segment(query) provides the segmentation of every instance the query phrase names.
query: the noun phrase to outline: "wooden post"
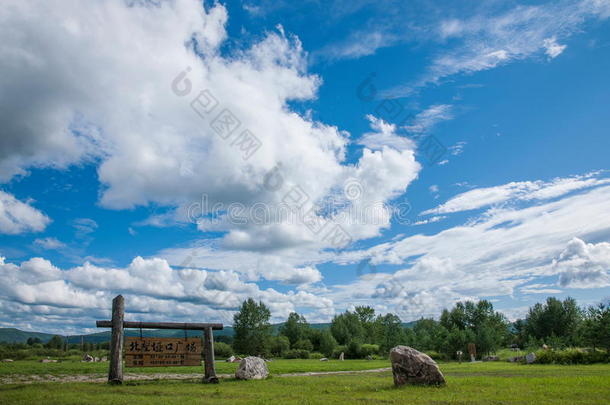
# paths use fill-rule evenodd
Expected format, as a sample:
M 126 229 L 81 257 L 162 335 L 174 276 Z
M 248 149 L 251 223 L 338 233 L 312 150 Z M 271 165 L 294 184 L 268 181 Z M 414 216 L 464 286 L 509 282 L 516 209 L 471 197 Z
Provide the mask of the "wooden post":
M 110 352 L 110 360 L 108 380 L 109 384 L 122 384 L 123 380 L 123 365 L 122 361 L 123 345 L 123 339 L 124 331 L 123 327 L 124 317 L 124 299 L 120 294 L 112 300 L 112 326 Z
M 209 327 L 204 330 L 204 383 L 218 383 L 219 381 L 217 377 L 215 372 L 214 355 L 213 332 L 211 327 Z

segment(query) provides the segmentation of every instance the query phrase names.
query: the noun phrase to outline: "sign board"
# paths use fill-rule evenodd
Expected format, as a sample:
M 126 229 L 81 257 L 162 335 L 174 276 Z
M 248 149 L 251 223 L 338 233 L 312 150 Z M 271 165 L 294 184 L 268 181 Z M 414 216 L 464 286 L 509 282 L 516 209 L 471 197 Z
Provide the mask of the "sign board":
M 128 337 L 125 340 L 125 359 L 127 367 L 152 367 L 175 366 L 197 366 L 201 365 L 201 359 L 202 347 L 200 338 L 150 338 Z

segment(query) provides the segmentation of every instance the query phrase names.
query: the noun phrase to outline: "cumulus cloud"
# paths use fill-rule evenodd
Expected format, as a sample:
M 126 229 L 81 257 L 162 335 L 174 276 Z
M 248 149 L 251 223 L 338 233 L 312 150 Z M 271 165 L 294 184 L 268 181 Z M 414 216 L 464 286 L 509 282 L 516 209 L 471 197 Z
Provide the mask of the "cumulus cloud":
M 210 319 L 231 323 L 231 315 L 246 298 L 251 297 L 267 304 L 273 312 L 274 320 L 281 320 L 298 307 L 301 311 L 314 310 L 329 314 L 334 311 L 332 301 L 326 298 L 316 296 L 306 291 L 281 293 L 271 288 L 262 290 L 254 283 L 244 281 L 238 273 L 228 270 L 215 271 L 191 268 L 172 268 L 165 259 L 136 257 L 127 267 L 122 268 L 97 266 L 89 263 L 72 268 L 61 270 L 44 258 L 33 258 L 20 264 L 7 263 L 4 258 L 0 258 L 0 276 L 4 281 L 0 289 L 0 305 L 16 308 L 15 317 L 24 317 L 28 312 L 37 311 L 44 307 L 46 313 L 52 315 L 55 320 L 73 314 L 86 318 L 92 314 L 106 312 L 114 295 L 120 293 L 127 294 L 128 299 L 127 312 L 141 316 L 172 317 L 176 319 L 187 319 L 195 314 L 209 314 Z M 301 272 L 302 278 L 291 280 L 313 282 L 319 280 L 319 272 L 311 267 Z
M 282 26 L 241 50 L 225 56 L 220 49 L 226 39 L 227 9 L 219 3 L 205 8 L 199 1 L 125 3 L 118 1 L 83 3 L 79 1 L 57 2 L 38 1 L 28 2 L 12 1 L 0 10 L 2 37 L 7 38 L 0 46 L 2 56 L 0 94 L 8 99 L 35 100 L 36 109 L 20 107 L 18 114 L 6 110 L 2 119 L 11 130 L 3 138 L 10 139 L 0 156 L 1 167 L 16 167 L 20 169 L 4 172 L 4 180 L 33 166 L 64 166 L 90 158 L 99 163 L 98 174 L 102 186 L 100 204 L 107 208 L 122 209 L 155 204 L 172 208 L 181 215 L 205 194 L 211 204 L 232 204 L 278 206 L 294 186 L 304 190 L 313 206 L 335 194 L 348 178 L 371 178 L 386 174 L 382 181 L 395 185 L 386 197 L 406 188 L 418 169 L 409 152 L 364 150 L 362 159 L 354 164 L 344 162 L 348 133 L 290 110 L 290 101 L 314 99 L 321 79 L 307 72 L 306 55 L 298 38 L 285 34 Z M 322 247 L 330 245 L 301 224 L 267 224 L 261 227 L 224 221 L 227 246 L 238 249 L 265 249 L 282 239 L 286 244 L 317 243 Z M 281 168 L 282 187 L 266 187 L 265 178 L 273 168 Z M 376 234 L 380 228 L 364 226 L 363 231 L 354 226 L 352 239 Z M 397 167 L 409 171 L 398 184 L 392 178 Z M 27 150 L 19 143 L 27 137 Z M 372 175 L 380 166 L 388 169 Z M 329 219 L 316 214 L 317 221 Z
M 601 242 L 597 244 L 589 244 L 578 238 L 573 238 L 553 263 L 553 267 L 559 274 L 559 283 L 562 287 L 581 288 L 600 288 L 610 286 L 610 243 L 605 242 Z
M 46 215 L 32 206 L 30 201 L 23 202 L 19 200 L 13 195 L 0 190 L 0 233 L 9 234 L 20 234 L 30 232 L 42 232 L 51 221 Z

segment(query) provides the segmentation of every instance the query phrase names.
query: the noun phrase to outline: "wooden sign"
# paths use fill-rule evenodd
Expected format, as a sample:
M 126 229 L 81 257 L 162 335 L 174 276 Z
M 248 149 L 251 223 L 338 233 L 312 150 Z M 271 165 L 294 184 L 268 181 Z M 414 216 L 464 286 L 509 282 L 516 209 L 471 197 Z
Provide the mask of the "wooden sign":
M 200 338 L 150 338 L 128 337 L 125 340 L 125 359 L 127 367 L 152 367 L 175 366 L 197 366 L 201 365 L 201 356 L 202 350 Z

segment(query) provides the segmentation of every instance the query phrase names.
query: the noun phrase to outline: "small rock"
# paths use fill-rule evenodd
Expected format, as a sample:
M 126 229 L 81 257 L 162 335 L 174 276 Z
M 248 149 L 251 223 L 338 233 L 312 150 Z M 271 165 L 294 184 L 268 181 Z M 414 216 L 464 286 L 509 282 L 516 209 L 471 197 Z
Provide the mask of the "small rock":
M 510 362 L 521 362 L 525 359 L 524 358 L 523 356 L 514 356 L 516 357 L 511 357 L 507 360 Z
M 224 361 L 228 362 L 233 362 L 235 360 L 235 356 L 231 355 L 233 356 L 231 356 Z
M 266 379 L 269 374 L 267 366 L 265 362 L 262 358 L 251 356 L 241 359 L 238 369 L 236 370 L 235 377 L 241 380 Z
M 527 364 L 531 364 L 535 362 L 536 358 L 536 357 L 535 353 L 531 352 L 532 353 L 527 354 L 525 358 L 527 363 Z
M 41 363 L 56 363 L 59 361 L 55 359 L 51 359 L 47 358 L 45 359 L 40 360 Z
M 322 358 L 321 357 L 320 361 L 328 361 L 328 358 L 324 358 L 326 357 Z
M 94 358 L 94 362 L 100 362 L 100 358 L 96 357 Z
M 427 355 L 407 346 L 396 346 L 390 352 L 390 360 L 392 364 L 392 368 L 395 386 L 401 386 L 407 384 L 429 384 L 440 385 L 445 383 L 445 379 L 436 362 Z
M 102 357 L 101 360 L 101 362 L 107 362 L 107 357 Z
M 500 360 L 498 356 L 486 356 L 481 360 L 486 361 L 498 361 Z
M 91 355 L 87 354 L 86 353 L 83 357 L 83 361 L 86 362 L 93 362 L 95 359 Z
M 2 362 L 12 362 L 15 360 L 11 359 L 3 359 Z

